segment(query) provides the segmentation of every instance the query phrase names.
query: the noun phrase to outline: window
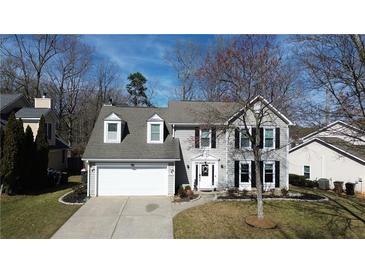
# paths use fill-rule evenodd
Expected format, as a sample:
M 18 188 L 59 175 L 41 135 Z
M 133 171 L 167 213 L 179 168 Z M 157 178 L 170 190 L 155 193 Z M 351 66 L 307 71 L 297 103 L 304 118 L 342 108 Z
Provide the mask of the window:
M 151 141 L 160 141 L 160 124 L 151 124 Z
M 107 139 L 110 141 L 117 141 L 117 123 L 108 123 L 108 128 Z
M 310 166 L 306 165 L 304 167 L 304 176 L 306 179 L 310 179 Z
M 273 180 L 274 177 L 273 175 L 274 169 L 273 171 L 274 165 L 273 163 L 265 163 L 264 171 L 265 171 L 264 175 L 265 183 L 271 183 L 275 182 Z
M 202 165 L 201 177 L 202 176 L 209 176 L 209 165 L 207 164 L 206 164 Z
M 269 128 L 265 128 L 264 131 L 264 147 L 267 148 L 273 148 L 274 146 L 274 129 L 270 128 L 269 130 Z
M 201 132 L 201 138 L 200 143 L 202 148 L 210 147 L 210 130 L 208 129 L 202 129 Z
M 240 139 L 241 144 L 241 148 L 249 148 L 250 146 L 250 142 L 249 135 L 246 130 L 247 129 L 241 129 L 241 141 Z
M 46 125 L 47 133 L 47 137 L 48 139 L 52 139 L 52 124 L 48 123 Z
M 249 181 L 249 164 L 247 163 L 241 163 L 241 178 L 240 182 L 244 183 L 248 183 Z

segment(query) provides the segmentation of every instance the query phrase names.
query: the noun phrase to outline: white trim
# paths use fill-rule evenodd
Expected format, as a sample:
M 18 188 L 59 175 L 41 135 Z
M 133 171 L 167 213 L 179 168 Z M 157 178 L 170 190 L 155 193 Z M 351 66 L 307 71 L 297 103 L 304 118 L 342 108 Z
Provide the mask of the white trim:
M 239 161 L 239 186 L 241 186 L 241 184 L 245 187 L 250 186 L 250 188 L 252 184 L 251 179 L 252 181 L 251 168 L 251 161 L 246 160 L 243 160 Z M 249 166 L 249 175 L 248 182 L 241 182 L 241 172 L 242 174 L 241 168 L 241 164 L 248 164 Z
M 89 161 L 86 161 L 87 167 L 87 197 L 90 197 L 90 165 Z
M 149 122 L 163 122 L 164 120 L 156 113 L 153 115 L 148 119 L 146 120 Z
M 263 127 L 263 149 L 266 150 L 270 150 L 275 149 L 276 139 L 276 132 L 275 127 Z M 265 140 L 265 133 L 266 129 L 272 129 L 273 131 L 273 146 L 271 147 L 266 147 L 265 144 L 266 143 Z
M 154 121 L 152 122 L 148 121 L 147 124 L 147 143 L 159 143 L 159 144 L 163 143 L 164 136 L 163 135 L 163 121 Z M 151 140 L 151 125 L 159 125 L 160 128 L 159 129 L 160 139 L 158 140 Z
M 121 121 L 121 119 L 118 115 L 113 112 L 109 114 L 104 120 L 105 121 Z
M 354 158 L 355 158 L 365 164 L 365 160 L 362 159 L 352 154 L 337 147 L 336 146 L 322 140 L 318 138 L 312 138 L 314 139 L 309 139 L 303 143 L 297 146 L 296 146 L 289 150 L 289 154 L 290 153 L 301 148 L 302 147 L 310 143 L 315 141 L 319 143 L 323 142 L 324 143 L 331 147 L 344 153 Z
M 104 120 L 104 143 L 120 143 L 121 141 L 121 121 L 116 120 L 110 121 L 112 120 Z M 117 126 L 117 130 L 116 135 L 117 133 L 117 138 L 114 140 L 109 140 L 108 137 L 108 125 L 111 124 L 116 124 Z
M 199 175 L 198 173 L 198 179 L 197 186 L 198 190 L 201 189 L 207 190 L 208 189 L 213 189 L 218 187 L 219 171 L 219 166 L 218 164 L 219 160 L 206 159 L 208 160 L 204 161 L 206 160 L 196 160 L 198 161 L 193 160 L 191 163 L 192 175 L 192 184 L 193 182 L 192 189 L 194 186 L 194 182 L 196 175 L 196 165 L 198 165 L 198 172 L 202 173 L 201 172 L 201 165 L 207 163 L 215 166 L 214 169 L 214 174 L 212 174 L 212 175 L 214 179 L 214 185 L 209 184 L 212 187 L 208 188 L 200 188 L 200 184 Z
M 317 131 L 311 133 L 306 135 L 300 139 L 304 140 L 307 139 L 321 132 L 325 131 L 330 128 L 337 124 L 342 124 L 342 125 L 358 131 L 363 132 L 362 130 L 354 126 L 348 124 L 342 121 L 338 120 L 334 122 L 333 122 L 322 128 L 317 130 Z
M 194 126 L 198 125 L 200 126 L 204 125 L 207 125 L 207 123 L 200 122 L 198 123 L 193 123 L 177 122 L 170 122 L 168 123 L 172 125 L 183 126 L 187 126 L 196 125 Z M 209 125 L 223 125 L 226 123 L 209 123 Z
M 205 129 L 200 128 L 199 139 L 200 139 L 199 142 L 200 149 L 204 149 L 211 148 L 212 138 L 212 132 L 211 128 L 209 129 L 203 128 Z M 210 146 L 202 147 L 202 141 L 201 143 L 202 135 L 202 130 L 209 130 L 209 145 Z
M 294 125 L 294 123 L 292 122 L 284 115 L 271 104 L 264 98 L 261 96 L 259 95 L 254 98 L 248 103 L 249 105 L 253 104 L 256 100 L 260 100 L 264 102 L 268 108 L 272 110 L 277 113 L 277 117 L 278 116 L 285 122 L 290 126 Z M 228 119 L 227 123 L 228 123 L 237 116 L 240 112 L 244 110 L 244 107 L 242 107 L 242 108 Z
M 174 159 L 114 159 L 92 158 L 82 158 L 83 161 L 88 160 L 88 161 L 99 162 L 171 162 L 178 161 L 182 160 L 180 158 Z
M 307 164 L 304 164 L 303 167 L 303 176 L 305 177 L 305 167 L 308 166 L 309 168 L 309 178 L 305 178 L 311 180 L 309 179 L 311 179 L 311 165 Z
M 263 173 L 263 178 L 264 190 L 265 188 L 268 189 L 275 188 L 275 161 L 273 160 L 266 160 L 268 161 L 263 161 L 263 168 L 262 175 Z M 273 171 L 272 182 L 266 182 L 265 179 L 265 170 L 266 164 L 272 164 L 273 168 Z

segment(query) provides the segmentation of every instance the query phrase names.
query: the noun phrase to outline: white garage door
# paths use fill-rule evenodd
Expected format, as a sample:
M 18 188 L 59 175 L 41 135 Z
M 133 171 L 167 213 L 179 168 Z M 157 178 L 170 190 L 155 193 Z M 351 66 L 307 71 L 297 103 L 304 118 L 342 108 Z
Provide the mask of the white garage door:
M 167 165 L 136 166 L 134 169 L 129 166 L 125 167 L 98 167 L 98 195 L 102 196 L 113 195 L 126 195 L 130 196 L 135 195 L 168 195 L 168 182 Z

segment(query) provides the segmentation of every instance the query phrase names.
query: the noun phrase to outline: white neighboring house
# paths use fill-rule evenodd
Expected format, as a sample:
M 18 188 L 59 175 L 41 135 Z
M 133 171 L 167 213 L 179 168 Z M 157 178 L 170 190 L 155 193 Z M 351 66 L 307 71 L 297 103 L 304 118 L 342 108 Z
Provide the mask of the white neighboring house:
M 351 182 L 356 183 L 355 191 L 365 193 L 365 133 L 359 129 L 341 121 L 336 121 L 323 128 L 301 138 L 301 143 L 290 149 L 289 154 L 289 174 L 304 175 L 307 179 L 316 180 L 320 178 L 328 178 L 332 187 L 335 181 Z

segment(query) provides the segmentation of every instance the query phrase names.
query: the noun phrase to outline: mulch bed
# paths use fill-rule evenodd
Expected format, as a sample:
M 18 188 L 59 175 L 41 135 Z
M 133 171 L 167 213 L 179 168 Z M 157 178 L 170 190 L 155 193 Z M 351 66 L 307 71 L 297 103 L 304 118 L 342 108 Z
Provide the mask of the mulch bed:
M 273 200 L 277 199 L 284 200 L 286 199 L 291 200 L 307 200 L 314 201 L 321 200 L 325 199 L 325 197 L 313 194 L 307 193 L 300 193 L 300 195 L 290 196 L 292 195 L 285 196 L 271 195 L 273 194 L 267 195 L 263 195 L 263 200 L 268 199 Z M 217 199 L 220 200 L 256 200 L 256 195 L 248 194 L 243 194 L 239 195 L 232 195 L 218 196 Z
M 247 216 L 245 220 L 247 224 L 253 227 L 265 229 L 273 229 L 277 227 L 277 224 L 267 217 L 264 217 L 262 220 L 258 219 L 256 215 Z
M 85 203 L 87 199 L 86 194 L 87 193 L 84 193 L 80 194 L 76 192 L 72 192 L 66 195 L 66 196 L 62 198 L 63 201 L 69 203 Z
M 179 197 L 174 197 L 174 202 L 190 202 L 190 201 L 195 199 L 199 197 L 199 195 L 198 194 L 194 194 L 188 197 L 183 198 Z

